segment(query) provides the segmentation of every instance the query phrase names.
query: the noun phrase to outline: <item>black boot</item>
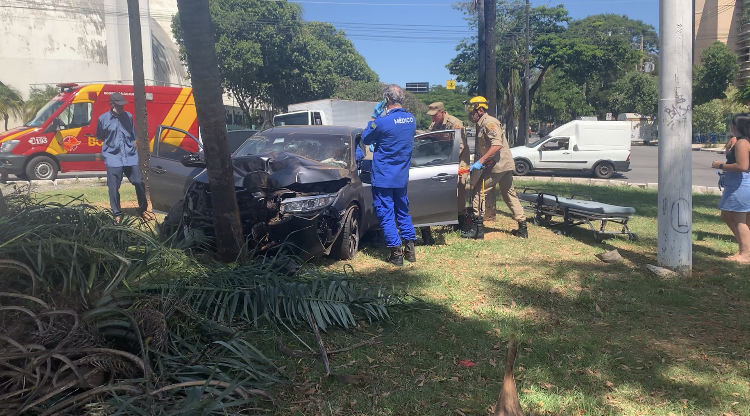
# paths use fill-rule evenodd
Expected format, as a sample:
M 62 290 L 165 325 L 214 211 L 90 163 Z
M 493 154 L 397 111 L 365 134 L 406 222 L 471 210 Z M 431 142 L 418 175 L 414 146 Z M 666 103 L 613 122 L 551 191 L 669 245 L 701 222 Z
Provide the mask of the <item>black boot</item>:
M 415 250 L 414 245 L 415 241 L 411 240 L 407 241 L 404 247 L 403 254 L 403 258 L 408 261 L 413 263 L 416 262 Z
M 435 245 L 435 241 L 433 237 L 432 236 L 430 227 L 422 227 L 421 230 L 422 237 L 424 245 Z
M 396 247 L 390 247 L 390 255 L 388 259 L 386 261 L 393 264 L 398 266 L 402 266 L 403 264 L 404 257 L 402 252 L 402 248 L 400 246 Z
M 459 214 L 458 217 L 458 224 L 454 225 L 453 228 L 454 231 L 463 231 L 467 228 L 466 225 L 467 222 L 466 217 L 464 214 Z
M 483 218 L 479 217 L 474 217 L 472 221 L 472 225 L 470 229 L 461 233 L 461 238 L 474 239 L 484 239 Z
M 512 235 L 513 235 L 519 238 L 524 238 L 524 239 L 528 238 L 527 222 L 525 220 L 523 221 L 518 222 L 518 228 L 517 230 L 513 230 L 511 231 Z

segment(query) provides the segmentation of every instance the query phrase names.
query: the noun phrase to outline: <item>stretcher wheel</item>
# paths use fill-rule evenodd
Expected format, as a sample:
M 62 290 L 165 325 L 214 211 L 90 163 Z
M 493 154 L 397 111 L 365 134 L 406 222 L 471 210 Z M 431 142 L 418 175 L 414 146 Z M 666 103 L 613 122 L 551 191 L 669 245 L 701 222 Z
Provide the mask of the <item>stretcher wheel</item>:
M 543 225 L 543 221 L 541 217 L 542 216 L 536 216 L 532 218 L 532 223 L 537 226 L 541 226 Z
M 596 232 L 595 235 L 595 239 L 597 243 L 601 243 L 604 239 L 604 234 L 600 232 Z
M 635 233 L 629 233 L 629 240 L 634 242 L 638 240 L 638 235 Z

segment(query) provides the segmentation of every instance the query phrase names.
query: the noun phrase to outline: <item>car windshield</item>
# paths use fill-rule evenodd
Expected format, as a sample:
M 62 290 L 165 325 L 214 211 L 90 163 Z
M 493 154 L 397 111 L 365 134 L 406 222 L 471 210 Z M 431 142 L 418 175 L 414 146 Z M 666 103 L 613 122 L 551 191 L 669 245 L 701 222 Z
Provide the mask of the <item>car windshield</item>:
M 264 136 L 259 132 L 246 141 L 236 152 L 234 156 L 245 156 L 263 153 L 280 152 L 286 152 L 338 168 L 349 168 L 351 156 L 350 138 L 346 136 L 315 134 L 307 134 L 303 136 L 299 133 L 292 133 L 284 135 Z
M 53 114 L 64 104 L 64 101 L 58 100 L 52 100 L 39 110 L 35 116 L 32 120 L 25 124 L 25 126 L 30 127 L 41 127 L 50 117 Z
M 551 136 L 547 135 L 538 140 L 528 144 L 526 146 L 531 148 L 535 147 L 544 141 L 550 138 L 550 137 Z

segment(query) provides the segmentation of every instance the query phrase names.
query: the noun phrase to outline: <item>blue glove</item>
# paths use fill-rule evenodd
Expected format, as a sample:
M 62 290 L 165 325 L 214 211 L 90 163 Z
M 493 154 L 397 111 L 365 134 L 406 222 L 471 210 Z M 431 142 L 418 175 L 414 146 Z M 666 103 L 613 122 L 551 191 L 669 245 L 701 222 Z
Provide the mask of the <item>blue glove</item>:
M 372 117 L 378 119 L 384 110 L 385 110 L 386 106 L 386 101 L 384 100 L 375 105 Z
M 370 144 L 368 147 L 370 152 L 374 152 L 374 144 Z
M 480 161 L 477 161 L 473 164 L 472 164 L 469 170 L 471 172 L 475 170 L 480 170 L 484 168 L 484 167 Z

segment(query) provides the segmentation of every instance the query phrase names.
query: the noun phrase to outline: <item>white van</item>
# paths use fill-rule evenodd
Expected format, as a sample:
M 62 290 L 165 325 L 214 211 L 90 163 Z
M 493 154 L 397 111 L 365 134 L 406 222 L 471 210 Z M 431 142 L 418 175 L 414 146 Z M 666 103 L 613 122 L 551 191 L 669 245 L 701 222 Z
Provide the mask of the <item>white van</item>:
M 614 172 L 630 171 L 631 127 L 631 123 L 623 121 L 572 121 L 555 129 L 546 136 L 537 141 L 524 146 L 515 147 L 510 149 L 515 162 L 515 174 L 521 176 L 525 175 L 534 170 L 555 171 L 590 171 L 600 178 L 606 179 L 611 177 Z

